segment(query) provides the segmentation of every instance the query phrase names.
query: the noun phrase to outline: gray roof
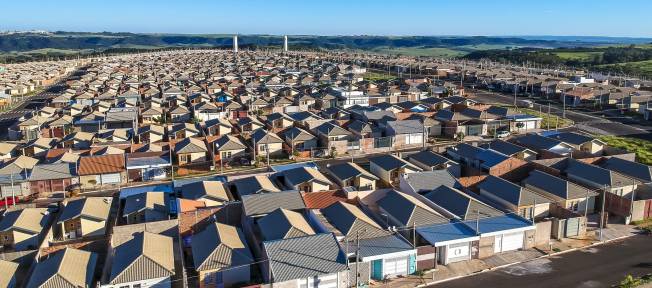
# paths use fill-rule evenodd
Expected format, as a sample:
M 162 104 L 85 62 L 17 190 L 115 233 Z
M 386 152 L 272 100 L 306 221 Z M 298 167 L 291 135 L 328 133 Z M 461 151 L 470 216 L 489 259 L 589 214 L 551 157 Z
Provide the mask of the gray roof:
M 279 208 L 284 208 L 290 210 L 297 210 L 306 208 L 303 198 L 298 191 L 282 191 L 284 192 L 255 194 L 244 196 L 242 198 L 244 212 L 247 216 L 267 214 Z
M 446 186 L 440 186 L 423 196 L 439 206 L 454 214 L 463 220 L 469 220 L 478 218 L 478 213 L 480 218 L 484 218 L 494 216 L 499 216 L 505 214 L 500 211 L 488 205 L 481 202 L 467 194 L 454 188 Z
M 56 163 L 54 164 L 39 164 L 35 165 L 30 176 L 29 180 L 32 181 L 46 180 L 59 179 L 74 178 L 76 173 L 75 170 L 75 165 L 71 163 Z
M 192 236 L 192 253 L 195 269 L 199 271 L 228 268 L 229 267 L 251 264 L 254 260 L 246 241 L 242 230 L 234 226 L 218 223 L 212 223 L 203 230 L 197 233 Z
M 338 201 L 325 208 L 321 209 L 322 214 L 332 226 L 338 230 L 343 236 L 350 239 L 354 239 L 358 236 L 363 239 L 366 238 L 386 236 L 390 233 L 383 228 L 357 206 L 355 205 Z
M 37 263 L 26 286 L 27 288 L 44 287 L 90 287 L 93 283 L 94 272 L 97 259 L 97 254 L 81 250 L 71 248 L 55 252 L 49 255 L 45 260 Z
M 526 146 L 529 148 L 537 150 L 548 150 L 560 144 L 561 141 L 546 137 L 536 134 L 531 133 L 514 139 L 514 141 L 518 144 Z
M 133 238 L 121 244 L 114 248 L 109 278 L 108 282 L 113 285 L 123 283 L 133 282 L 142 280 L 169 277 L 175 274 L 173 239 L 167 236 L 146 232 L 139 232 L 134 235 Z
M 573 159 L 569 159 L 566 169 L 564 171 L 567 175 L 571 175 L 590 181 L 599 185 L 605 185 L 609 187 L 621 187 L 631 185 L 634 183 L 638 183 L 639 181 L 614 171 L 608 170 L 601 167 Z
M 343 128 L 332 123 L 328 122 L 326 122 L 317 127 L 317 131 L 324 135 L 331 136 L 347 136 L 351 135 L 351 133 Z
M 412 162 L 413 160 L 423 164 L 427 166 L 432 167 L 447 163 L 453 161 L 441 155 L 436 153 L 429 150 L 424 150 L 413 154 L 410 154 L 407 158 L 408 161 Z
M 550 135 L 546 137 L 550 138 L 566 143 L 576 145 L 580 145 L 594 140 L 594 138 L 584 135 L 576 133 L 570 132 L 561 132 L 561 133 Z
M 388 130 L 389 129 L 393 130 L 395 134 L 407 134 L 424 133 L 424 125 L 420 121 L 416 120 L 401 120 L 399 121 L 387 121 Z
M 331 181 L 327 179 L 324 175 L 315 168 L 307 167 L 297 167 L 279 172 L 289 183 L 295 186 L 311 181 L 315 181 L 324 185 L 332 185 Z
M 345 258 L 333 234 L 329 233 L 301 237 L 281 240 L 263 242 L 263 246 L 269 259 L 271 264 L 272 278 L 274 282 L 281 282 L 296 279 L 301 279 L 344 271 L 347 269 Z
M 247 195 L 257 194 L 271 192 L 278 192 L 280 191 L 271 181 L 267 176 L 261 175 L 256 175 L 258 176 L 253 176 L 242 178 L 235 180 L 229 181 L 232 193 L 241 197 L 242 198 Z
M 204 141 L 196 138 L 192 138 L 188 137 L 190 138 L 185 138 L 174 145 L 174 153 L 196 153 L 207 152 L 208 150 L 206 146 Z
M 389 235 L 378 237 L 359 239 L 359 254 L 361 258 L 384 255 L 412 250 L 414 249 L 410 243 L 409 243 L 397 234 L 393 235 Z M 344 247 L 348 247 L 348 251 L 355 251 L 358 246 L 357 245 L 356 241 L 350 241 L 342 243 Z M 346 251 L 347 248 L 342 248 Z
M 310 133 L 302 129 L 296 127 L 292 127 L 283 132 L 283 136 L 287 139 L 289 139 L 293 141 L 308 141 L 314 139 L 316 139 L 316 137 Z
M 158 211 L 162 213 L 167 214 L 168 213 L 167 202 L 168 197 L 167 193 L 161 192 L 145 192 L 125 197 L 125 205 L 123 209 L 123 215 L 126 216 L 130 214 L 148 209 Z
M 181 194 L 183 198 L 195 200 L 201 199 L 203 198 L 216 201 L 229 201 L 230 198 L 226 189 L 223 183 L 219 181 L 198 181 L 186 184 L 181 187 Z
M 246 148 L 245 144 L 238 138 L 236 136 L 230 135 L 223 135 L 215 141 L 217 147 L 217 151 L 237 150 L 244 149 Z
M 358 165 L 354 163 L 348 162 L 343 163 L 331 165 L 326 168 L 330 174 L 342 181 L 348 180 L 354 177 L 363 176 L 374 180 L 378 180 L 379 178 L 369 172 Z
M 542 203 L 550 203 L 551 201 L 545 197 L 541 196 L 530 190 L 501 178 L 489 174 L 477 187 L 500 198 L 516 206 L 532 205 Z
M 402 159 L 390 154 L 385 154 L 369 158 L 370 162 L 375 164 L 387 171 L 399 168 L 408 167 L 408 166 L 415 170 L 420 171 L 421 169 L 410 163 Z
M 301 213 L 281 208 L 277 208 L 277 209 L 263 217 L 257 221 L 258 227 L 263 238 L 266 241 L 272 240 L 285 239 L 306 236 L 315 234 L 314 230 Z
M 577 199 L 586 197 L 588 189 L 579 185 L 575 184 L 571 182 L 538 170 L 535 170 L 530 172 L 529 176 L 521 182 L 521 183 L 530 185 L 556 196 L 565 199 Z M 595 191 L 588 194 L 592 196 L 596 195 Z
M 508 142 L 501 140 L 496 140 L 489 143 L 481 145 L 482 148 L 489 149 L 496 151 L 505 155 L 511 156 L 513 155 L 527 150 L 533 153 L 537 153 L 527 148 Z
M 255 141 L 256 144 L 265 144 L 282 143 L 284 142 L 279 136 L 272 132 L 268 131 L 263 128 L 259 128 L 254 131 L 251 135 L 252 141 Z
M 641 163 L 630 161 L 616 157 L 610 157 L 601 164 L 601 167 L 613 171 L 632 177 L 636 178 L 645 183 L 649 183 L 652 182 L 652 167 Z
M 389 214 L 403 226 L 413 226 L 411 225 L 421 226 L 438 223 L 446 223 L 450 221 L 445 218 L 434 210 L 410 195 L 392 190 L 390 192 L 377 202 L 378 206 Z
M 429 191 L 434 189 L 442 185 L 454 187 L 458 181 L 452 176 L 448 170 L 435 170 L 433 171 L 427 171 L 415 173 L 405 174 L 404 177 L 407 184 L 414 189 L 415 192 L 419 193 Z

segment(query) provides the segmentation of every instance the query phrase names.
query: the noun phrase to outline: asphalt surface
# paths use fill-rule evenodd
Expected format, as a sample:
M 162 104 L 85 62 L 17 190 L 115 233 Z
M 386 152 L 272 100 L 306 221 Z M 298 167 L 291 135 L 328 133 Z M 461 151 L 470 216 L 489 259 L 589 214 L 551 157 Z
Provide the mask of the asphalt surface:
M 554 256 L 536 259 L 531 261 L 502 268 L 496 270 L 437 284 L 429 287 L 445 287 L 449 288 L 464 287 L 481 287 L 485 288 L 502 287 L 572 287 L 590 288 L 611 287 L 621 281 L 628 275 L 638 277 L 652 273 L 652 236 L 640 235 L 633 237 Z
M 580 110 L 576 108 L 566 107 L 565 117 L 575 122 L 580 129 L 593 134 L 603 134 L 633 137 L 652 141 L 652 126 L 641 124 L 631 118 L 620 115 L 614 111 L 604 110 L 606 111 L 592 111 Z M 480 102 L 487 103 L 495 103 L 512 105 L 514 101 L 513 95 L 504 94 L 480 90 L 471 90 L 474 94 L 473 98 Z M 531 109 L 547 113 L 550 107 L 550 115 L 564 116 L 563 109 L 560 104 L 553 102 L 548 105 L 545 101 L 537 100 Z M 518 97 L 519 100 L 525 99 L 534 100 L 522 97 Z

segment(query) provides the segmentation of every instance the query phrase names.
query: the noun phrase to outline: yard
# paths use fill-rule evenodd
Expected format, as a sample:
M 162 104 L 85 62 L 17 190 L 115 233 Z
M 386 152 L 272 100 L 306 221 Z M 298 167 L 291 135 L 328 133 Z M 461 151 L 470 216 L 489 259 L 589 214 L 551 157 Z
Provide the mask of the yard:
M 554 115 L 550 115 L 550 117 L 547 113 L 539 112 L 539 111 L 527 108 L 516 108 L 517 113 L 533 115 L 542 118 L 541 129 L 547 129 L 562 128 L 571 126 L 575 123 L 572 120 Z
M 606 143 L 610 146 L 623 149 L 636 154 L 637 161 L 643 163 L 647 165 L 652 165 L 652 141 L 649 141 L 640 139 L 624 137 L 616 136 L 599 135 L 598 138 Z
M 383 73 L 371 72 L 367 72 L 363 74 L 363 78 L 370 81 L 378 81 L 391 80 L 396 78 L 396 76 L 388 75 Z

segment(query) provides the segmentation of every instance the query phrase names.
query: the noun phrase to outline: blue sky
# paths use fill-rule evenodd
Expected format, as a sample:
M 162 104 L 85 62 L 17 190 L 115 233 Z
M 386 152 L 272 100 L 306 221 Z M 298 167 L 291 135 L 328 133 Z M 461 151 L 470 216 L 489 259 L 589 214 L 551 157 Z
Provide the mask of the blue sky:
M 568 0 L 397 0 L 393 1 L 375 0 L 294 0 L 176 0 L 115 0 L 111 1 L 81 0 L 7 0 L 2 3 L 3 16 L 0 22 L 0 30 L 22 30 L 33 29 L 79 31 L 96 31 L 162 33 L 206 33 L 351 35 L 537 35 L 614 36 L 652 37 L 652 0 L 611 1 L 603 0 L 584 1 Z

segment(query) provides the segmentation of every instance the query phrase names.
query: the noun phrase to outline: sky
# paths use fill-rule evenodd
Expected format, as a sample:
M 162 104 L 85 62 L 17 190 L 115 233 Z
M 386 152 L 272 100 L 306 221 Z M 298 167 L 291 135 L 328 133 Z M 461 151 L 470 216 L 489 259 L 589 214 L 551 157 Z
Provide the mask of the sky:
M 98 32 L 100 31 L 150 33 L 219 34 L 332 35 L 467 35 L 490 36 L 541 35 L 570 36 L 607 36 L 652 37 L 652 0 L 629 0 L 625 1 L 599 0 L 588 1 L 570 0 L 396 0 L 232 0 L 114 0 L 110 1 L 92 0 L 3 0 L 1 6 L 4 11 L 0 24 L 0 30 L 33 30 Z

